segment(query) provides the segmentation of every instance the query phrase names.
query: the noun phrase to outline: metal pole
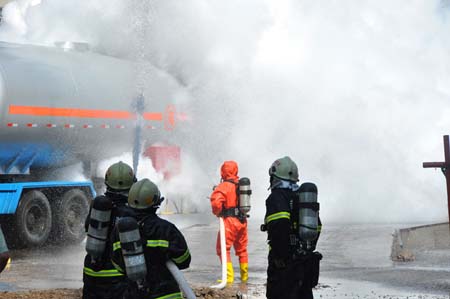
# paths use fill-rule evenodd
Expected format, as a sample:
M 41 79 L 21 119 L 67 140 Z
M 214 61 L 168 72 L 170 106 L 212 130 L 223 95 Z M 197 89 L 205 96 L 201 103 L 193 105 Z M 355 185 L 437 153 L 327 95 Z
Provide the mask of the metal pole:
M 449 135 L 443 135 L 445 161 L 443 162 L 423 162 L 423 167 L 426 168 L 441 168 L 442 171 L 446 179 L 447 193 L 448 218 L 449 222 L 449 229 L 450 227 L 450 152 Z
M 447 193 L 448 211 L 449 225 L 450 223 L 450 166 L 449 168 L 450 162 L 450 154 L 449 137 L 448 135 L 444 135 L 443 140 L 444 144 L 445 160 L 445 165 L 443 170 L 446 178 Z

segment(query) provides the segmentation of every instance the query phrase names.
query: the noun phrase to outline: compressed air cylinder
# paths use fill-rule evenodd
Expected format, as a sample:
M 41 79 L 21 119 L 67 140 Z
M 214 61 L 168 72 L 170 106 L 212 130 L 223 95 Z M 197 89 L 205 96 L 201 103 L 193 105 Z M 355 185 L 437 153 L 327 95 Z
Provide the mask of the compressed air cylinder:
M 239 180 L 239 209 L 242 213 L 246 214 L 250 211 L 251 207 L 250 197 L 252 193 L 249 178 L 244 177 L 240 179 Z
M 124 217 L 119 220 L 118 225 L 119 236 L 126 272 L 128 278 L 134 281 L 139 281 L 144 279 L 147 273 L 146 263 L 144 254 L 142 238 L 141 237 L 138 224 L 135 218 L 129 217 Z
M 112 204 L 111 200 L 105 196 L 99 196 L 94 199 L 93 204 L 91 211 L 87 236 L 86 245 L 86 251 L 94 258 L 98 258 L 103 255 L 108 237 L 111 218 Z
M 299 193 L 299 207 L 299 237 L 304 241 L 312 241 L 316 239 L 318 235 L 318 219 L 319 205 L 317 202 L 317 195 L 318 193 L 316 185 L 312 183 L 304 183 L 300 186 Z

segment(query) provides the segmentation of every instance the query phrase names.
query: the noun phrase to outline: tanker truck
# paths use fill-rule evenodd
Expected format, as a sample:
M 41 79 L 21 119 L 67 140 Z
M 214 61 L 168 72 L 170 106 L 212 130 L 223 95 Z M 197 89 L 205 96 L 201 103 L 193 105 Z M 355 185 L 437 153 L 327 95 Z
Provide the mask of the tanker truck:
M 177 114 L 173 105 L 169 104 L 182 90 L 179 84 L 167 74 L 152 66 L 146 66 L 143 76 L 138 64 L 85 50 L 78 51 L 71 47 L 49 47 L 6 43 L 0 42 L 0 221 L 9 244 L 22 247 L 34 247 L 53 242 L 80 242 L 84 237 L 84 222 L 92 199 L 96 193 L 91 179 L 95 166 L 99 161 L 131 151 L 136 141 L 136 131 L 145 140 L 158 140 L 172 131 L 177 120 L 182 119 L 181 114 Z M 81 163 L 86 181 L 59 180 L 57 175 L 64 167 Z M 140 96 L 137 93 L 137 82 L 141 82 Z

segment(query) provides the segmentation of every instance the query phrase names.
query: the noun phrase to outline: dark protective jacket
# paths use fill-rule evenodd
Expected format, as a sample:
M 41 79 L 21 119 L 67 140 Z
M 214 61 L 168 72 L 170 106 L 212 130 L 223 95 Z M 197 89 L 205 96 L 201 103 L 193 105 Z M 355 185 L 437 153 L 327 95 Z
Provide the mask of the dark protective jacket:
M 3 233 L 1 227 L 0 228 L 0 273 L 4 270 L 7 265 L 8 261 L 10 258 L 9 252 Z
M 276 188 L 272 190 L 266 201 L 266 206 L 265 225 L 267 230 L 269 246 L 270 246 L 268 265 L 267 298 L 271 299 L 280 298 L 313 298 L 311 289 L 306 282 L 308 273 L 310 266 L 309 260 L 313 259 L 317 256 L 312 253 L 315 249 L 317 242 L 318 236 L 309 252 L 303 257 L 298 259 L 293 256 L 297 248 L 290 245 L 291 234 L 295 233 L 293 227 L 293 221 L 298 213 L 291 210 L 291 206 L 290 201 L 294 202 L 298 197 L 297 192 L 287 189 Z M 321 228 L 321 223 L 319 218 L 319 235 Z
M 104 196 L 108 197 L 112 202 L 113 208 L 111 214 L 111 220 L 109 228 L 109 232 L 110 236 L 107 242 L 105 252 L 100 260 L 94 262 L 89 254 L 87 254 L 84 261 L 83 276 L 84 287 L 83 292 L 83 298 L 119 298 L 127 286 L 127 280 L 124 274 L 119 272 L 113 265 L 111 261 L 111 252 L 109 249 L 112 245 L 112 232 L 119 218 L 129 216 L 134 216 L 133 210 L 127 206 L 127 197 L 122 194 L 113 193 L 107 191 Z M 91 211 L 90 210 L 85 224 L 86 232 L 88 229 Z
M 144 298 L 148 299 L 169 296 L 172 298 L 182 298 L 179 286 L 167 268 L 165 264 L 168 259 L 172 260 L 180 270 L 190 267 L 191 256 L 186 242 L 181 232 L 177 229 L 175 225 L 157 216 L 154 209 L 150 209 L 144 214 L 137 214 L 136 218 L 139 224 L 141 236 L 143 242 L 147 271 L 147 275 L 144 282 L 144 286 L 141 291 L 133 290 L 129 291 L 133 298 Z M 126 273 L 118 232 L 116 228 L 114 237 L 112 261 L 120 272 Z
M 296 215 L 291 215 L 290 200 L 296 201 L 297 193 L 289 189 L 278 189 L 273 189 L 266 201 L 266 207 L 265 224 L 267 229 L 269 245 L 271 250 L 270 251 L 269 257 L 286 260 L 290 259 L 293 252 L 290 246 L 290 235 L 292 231 L 291 222 Z M 320 235 L 321 225 L 320 218 L 318 229 Z M 317 238 L 311 251 L 315 250 L 315 246 L 317 242 L 318 238 Z

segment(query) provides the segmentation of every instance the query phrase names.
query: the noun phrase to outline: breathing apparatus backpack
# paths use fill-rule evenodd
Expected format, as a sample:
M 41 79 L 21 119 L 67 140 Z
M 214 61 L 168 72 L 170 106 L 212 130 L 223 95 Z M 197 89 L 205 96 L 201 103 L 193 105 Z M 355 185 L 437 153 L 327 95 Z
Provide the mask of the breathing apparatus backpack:
M 293 259 L 300 259 L 303 263 L 304 278 L 303 283 L 306 286 L 312 288 L 318 285 L 320 269 L 320 261 L 322 257 L 321 253 L 315 251 L 317 241 L 319 234 L 319 209 L 320 207 L 317 201 L 317 195 L 318 193 L 316 185 L 312 183 L 303 183 L 297 192 L 297 199 L 291 203 L 291 210 L 293 214 L 291 241 L 292 248 L 294 249 L 293 254 Z
M 87 253 L 95 260 L 99 259 L 103 256 L 109 236 L 109 229 L 111 221 L 111 215 L 113 206 L 112 202 L 108 197 L 104 196 L 99 196 L 94 199 L 89 221 L 88 234 L 87 232 L 86 249 Z
M 251 197 L 252 192 L 250 184 L 250 178 L 244 177 L 239 179 L 238 184 L 231 180 L 225 180 L 226 182 L 230 182 L 236 186 L 236 191 L 237 207 L 231 207 L 227 209 L 223 208 L 221 216 L 224 217 L 235 217 L 239 218 L 243 223 L 246 218 L 250 217 L 248 214 L 251 208 L 250 195 Z
M 318 236 L 319 214 L 320 205 L 317 201 L 317 197 L 318 193 L 316 185 L 312 183 L 303 183 L 300 187 L 298 194 L 299 198 L 298 223 L 298 232 L 299 236 L 302 241 L 307 243 L 316 240 Z
M 131 280 L 136 282 L 138 286 L 142 286 L 147 274 L 146 260 L 145 260 L 143 244 L 138 223 L 136 219 L 132 217 L 124 217 L 119 220 L 118 225 L 119 236 L 127 277 Z
M 246 215 L 250 212 L 251 206 L 250 197 L 252 193 L 251 187 L 250 184 L 250 179 L 246 177 L 242 177 L 244 178 L 239 179 L 238 190 L 237 199 L 238 197 L 239 205 L 238 203 L 240 212 Z
M 315 184 L 311 183 L 303 183 L 296 193 L 296 197 L 290 200 L 291 218 L 291 225 L 290 244 L 294 254 L 303 254 L 306 252 L 310 252 L 314 251 L 319 232 L 318 228 L 319 224 L 319 204 L 317 201 L 317 188 Z

